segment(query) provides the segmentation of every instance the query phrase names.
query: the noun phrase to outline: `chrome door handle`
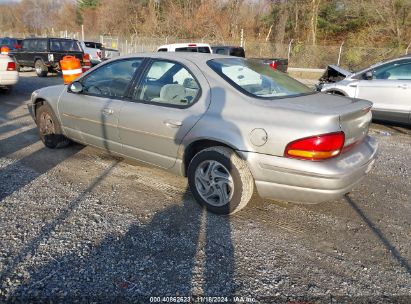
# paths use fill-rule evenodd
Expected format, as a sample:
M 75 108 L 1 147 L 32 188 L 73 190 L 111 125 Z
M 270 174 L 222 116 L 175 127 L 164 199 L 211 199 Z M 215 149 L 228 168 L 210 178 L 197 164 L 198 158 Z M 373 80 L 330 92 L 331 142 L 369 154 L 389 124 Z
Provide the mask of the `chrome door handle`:
M 167 126 L 172 128 L 176 128 L 182 126 L 182 122 L 181 121 L 169 120 L 165 120 L 164 123 Z
M 114 110 L 110 108 L 105 108 L 107 109 L 103 109 L 102 112 L 104 115 L 110 115 L 114 113 Z
M 408 88 L 408 85 L 407 84 L 404 84 L 396 86 L 399 88 L 406 89 Z

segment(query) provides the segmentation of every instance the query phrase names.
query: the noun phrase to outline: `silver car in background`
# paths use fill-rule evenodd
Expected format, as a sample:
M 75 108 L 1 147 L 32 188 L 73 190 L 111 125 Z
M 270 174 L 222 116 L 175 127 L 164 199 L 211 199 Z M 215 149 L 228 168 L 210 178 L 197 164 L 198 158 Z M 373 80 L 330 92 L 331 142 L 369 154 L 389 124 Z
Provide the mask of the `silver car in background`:
M 231 214 L 245 207 L 251 198 L 254 186 L 261 197 L 289 201 L 315 203 L 337 199 L 351 190 L 372 167 L 377 149 L 377 142 L 367 135 L 371 117 L 371 102 L 315 92 L 290 77 L 263 64 L 241 58 L 193 53 L 163 53 L 159 52 L 122 57 L 99 65 L 68 86 L 62 85 L 44 88 L 33 92 L 29 108 L 39 128 L 40 138 L 48 148 L 65 147 L 70 140 L 106 150 L 113 154 L 151 164 L 183 176 L 187 176 L 190 189 L 196 200 L 210 211 L 221 214 Z
M 371 101 L 373 104 L 372 110 L 373 114 L 373 118 L 383 120 L 407 124 L 411 124 L 411 55 L 410 55 L 379 63 L 355 73 L 350 73 L 337 68 L 336 71 L 347 76 L 342 80 L 334 83 L 330 83 L 322 85 L 321 90 L 323 92 L 343 95 L 348 97 L 365 99 Z

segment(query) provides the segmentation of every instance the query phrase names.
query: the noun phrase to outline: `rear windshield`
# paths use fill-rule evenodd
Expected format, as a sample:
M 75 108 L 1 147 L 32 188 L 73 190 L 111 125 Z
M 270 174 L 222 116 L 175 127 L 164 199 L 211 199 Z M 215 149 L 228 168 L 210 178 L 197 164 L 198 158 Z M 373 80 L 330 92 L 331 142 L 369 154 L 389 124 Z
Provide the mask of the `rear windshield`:
M 245 57 L 245 53 L 243 48 L 232 48 L 230 51 L 230 55 L 232 56 L 241 57 Z
M 101 43 L 91 42 L 84 42 L 86 47 L 98 49 L 101 49 L 102 48 L 102 44 Z
M 175 51 L 178 52 L 193 52 L 206 53 L 210 53 L 210 48 L 208 47 L 182 47 L 180 48 L 176 48 Z
M 68 40 L 52 39 L 54 40 L 50 40 L 50 50 L 53 51 L 67 51 L 78 52 L 82 52 L 82 50 L 77 40 Z
M 249 60 L 241 58 L 223 58 L 210 60 L 207 63 L 212 69 L 233 86 L 244 93 L 254 97 L 270 99 L 283 97 L 287 97 L 303 95 L 313 93 L 313 90 L 292 78 L 281 72 L 279 72 L 260 62 L 253 60 Z

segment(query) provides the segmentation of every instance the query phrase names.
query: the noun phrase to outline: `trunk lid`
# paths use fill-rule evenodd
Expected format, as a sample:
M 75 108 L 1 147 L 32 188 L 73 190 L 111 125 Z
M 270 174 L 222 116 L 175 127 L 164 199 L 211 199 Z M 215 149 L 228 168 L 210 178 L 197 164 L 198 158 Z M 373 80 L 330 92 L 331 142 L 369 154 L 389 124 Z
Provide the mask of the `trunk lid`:
M 277 107 L 304 112 L 331 118 L 339 124 L 339 128 L 345 133 L 345 142 L 344 147 L 350 146 L 360 141 L 367 135 L 372 116 L 371 111 L 372 103 L 366 100 L 356 99 L 340 96 L 321 93 L 316 93 L 308 95 L 292 98 L 286 98 L 275 100 L 258 100 L 259 103 L 269 107 Z
M 345 141 L 344 148 L 350 147 L 361 142 L 365 138 L 368 133 L 370 123 L 372 118 L 371 109 L 372 103 L 364 100 L 358 100 L 358 101 L 347 106 L 342 109 L 339 116 L 340 122 L 340 126 L 342 130 L 345 134 Z

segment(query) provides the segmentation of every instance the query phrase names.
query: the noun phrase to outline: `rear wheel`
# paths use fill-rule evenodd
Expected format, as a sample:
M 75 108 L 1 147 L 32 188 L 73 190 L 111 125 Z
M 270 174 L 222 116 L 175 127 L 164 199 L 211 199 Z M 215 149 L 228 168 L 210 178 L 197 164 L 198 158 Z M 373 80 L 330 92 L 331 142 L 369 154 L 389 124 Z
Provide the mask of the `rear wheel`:
M 36 121 L 38 126 L 40 138 L 46 147 L 54 149 L 55 148 L 62 148 L 67 146 L 71 141 L 63 135 L 61 127 L 58 120 L 50 106 L 47 104 L 42 104 L 38 109 L 36 113 Z
M 35 69 L 37 76 L 42 77 L 46 77 L 48 72 L 48 68 L 45 65 L 42 60 L 39 59 L 35 61 Z
M 226 147 L 217 146 L 205 149 L 197 153 L 191 161 L 188 170 L 188 180 L 191 191 L 197 202 L 208 210 L 218 214 L 232 214 L 240 210 L 245 207 L 251 198 L 253 191 L 254 183 L 253 178 L 245 161 L 240 158 L 234 151 Z

